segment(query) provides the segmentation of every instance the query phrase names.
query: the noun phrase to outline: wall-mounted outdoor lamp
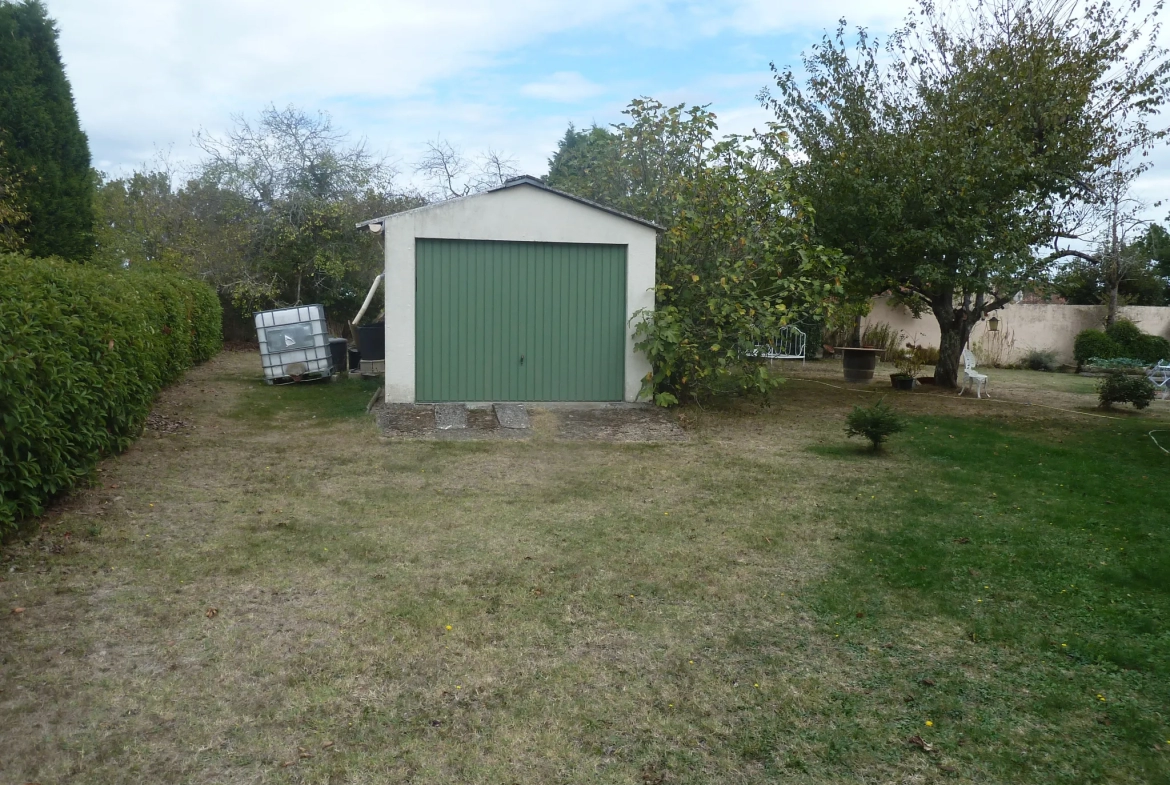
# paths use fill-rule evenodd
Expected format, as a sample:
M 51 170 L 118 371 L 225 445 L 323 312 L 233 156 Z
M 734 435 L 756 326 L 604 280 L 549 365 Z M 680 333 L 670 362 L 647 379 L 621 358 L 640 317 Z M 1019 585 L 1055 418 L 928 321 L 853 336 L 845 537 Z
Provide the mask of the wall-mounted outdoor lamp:
M 988 330 L 991 332 L 998 332 L 1000 321 L 997 316 L 992 316 L 988 321 Z

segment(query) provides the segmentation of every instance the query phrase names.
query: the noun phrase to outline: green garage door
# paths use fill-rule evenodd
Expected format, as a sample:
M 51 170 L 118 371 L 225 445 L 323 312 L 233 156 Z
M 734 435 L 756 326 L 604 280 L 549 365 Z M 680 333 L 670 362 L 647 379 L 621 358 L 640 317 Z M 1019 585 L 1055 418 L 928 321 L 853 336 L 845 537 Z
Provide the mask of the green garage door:
M 416 399 L 421 402 L 454 401 L 620 401 L 623 397 L 625 337 L 626 246 L 420 239 L 416 240 Z

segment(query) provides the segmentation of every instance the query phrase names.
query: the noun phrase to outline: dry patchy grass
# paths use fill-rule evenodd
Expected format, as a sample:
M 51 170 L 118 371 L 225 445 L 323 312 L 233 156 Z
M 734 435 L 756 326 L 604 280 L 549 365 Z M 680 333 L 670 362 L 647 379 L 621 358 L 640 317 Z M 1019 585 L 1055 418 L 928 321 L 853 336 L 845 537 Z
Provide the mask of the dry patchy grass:
M 561 440 L 549 414 L 535 414 L 533 438 L 520 443 L 385 440 L 362 412 L 370 391 L 353 382 L 298 390 L 257 385 L 253 355 L 227 352 L 162 394 L 156 424 L 127 454 L 103 463 L 98 486 L 60 504 L 31 539 L 6 547 L 0 603 L 25 610 L 1 619 L 0 780 L 16 782 L 422 783 L 689 782 L 985 781 L 990 767 L 955 747 L 928 753 L 905 742 L 921 725 L 922 710 L 904 694 L 929 672 L 972 690 L 993 680 L 987 658 L 1008 669 L 1028 668 L 1027 656 L 980 645 L 945 613 L 900 614 L 896 625 L 845 641 L 829 587 L 857 532 L 861 495 L 922 472 L 906 450 L 875 461 L 843 446 L 842 417 L 866 393 L 793 380 L 768 409 L 688 410 L 682 415 L 691 438 L 683 443 L 621 444 Z M 1075 431 L 1079 414 L 916 394 L 891 400 L 915 415 L 982 415 L 992 423 L 1029 422 L 1054 434 Z

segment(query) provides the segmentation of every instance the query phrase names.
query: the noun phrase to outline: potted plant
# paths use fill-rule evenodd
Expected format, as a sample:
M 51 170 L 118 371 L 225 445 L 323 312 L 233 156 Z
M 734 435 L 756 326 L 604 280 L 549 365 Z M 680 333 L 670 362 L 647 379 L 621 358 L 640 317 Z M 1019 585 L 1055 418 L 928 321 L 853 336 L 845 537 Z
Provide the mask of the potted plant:
M 909 391 L 913 390 L 916 382 L 916 378 L 921 369 L 922 365 L 920 354 L 912 343 L 908 343 L 905 348 L 898 353 L 894 360 L 896 372 L 890 375 L 893 388 L 898 390 Z

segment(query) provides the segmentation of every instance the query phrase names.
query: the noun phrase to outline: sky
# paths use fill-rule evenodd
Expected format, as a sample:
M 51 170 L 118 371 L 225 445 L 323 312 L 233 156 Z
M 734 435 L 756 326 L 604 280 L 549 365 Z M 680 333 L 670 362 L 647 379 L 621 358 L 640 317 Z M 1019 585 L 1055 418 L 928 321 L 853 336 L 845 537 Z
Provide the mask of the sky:
M 879 30 L 893 27 L 910 6 L 903 0 L 845 0 L 832 4 L 759 0 L 676 2 L 669 0 L 396 0 L 282 0 L 48 0 L 49 13 L 59 25 L 61 50 L 96 169 L 117 175 L 151 163 L 161 152 L 181 166 L 198 158 L 191 139 L 198 129 L 221 134 L 238 114 L 253 116 L 267 104 L 330 112 L 335 124 L 394 160 L 408 183 L 427 142 L 442 137 L 469 155 L 491 149 L 508 155 L 521 171 L 540 176 L 568 125 L 614 124 L 631 98 L 647 95 L 669 103 L 710 104 L 727 132 L 745 132 L 769 119 L 754 96 L 769 83 L 769 62 L 798 64 L 800 52 L 823 35 L 841 15 Z
M 395 0 L 47 0 L 48 12 L 58 22 L 62 54 L 96 168 L 114 176 L 152 165 L 161 154 L 180 172 L 199 158 L 192 136 L 199 130 L 221 135 L 239 115 L 254 117 L 266 105 L 329 112 L 335 124 L 397 164 L 403 186 L 425 185 L 413 171 L 428 142 L 442 137 L 469 156 L 491 149 L 513 159 L 521 172 L 542 175 L 567 126 L 620 122 L 622 110 L 633 97 L 650 96 L 668 103 L 709 104 L 725 132 L 745 132 L 771 119 L 755 97 L 770 82 L 769 63 L 799 66 L 800 54 L 844 18 L 879 35 L 896 27 L 910 9 L 909 0 L 709 0 L 700 3 L 681 0 Z M 1170 154 L 1157 154 L 1158 167 L 1143 177 L 1139 193 L 1150 202 L 1170 193 Z

